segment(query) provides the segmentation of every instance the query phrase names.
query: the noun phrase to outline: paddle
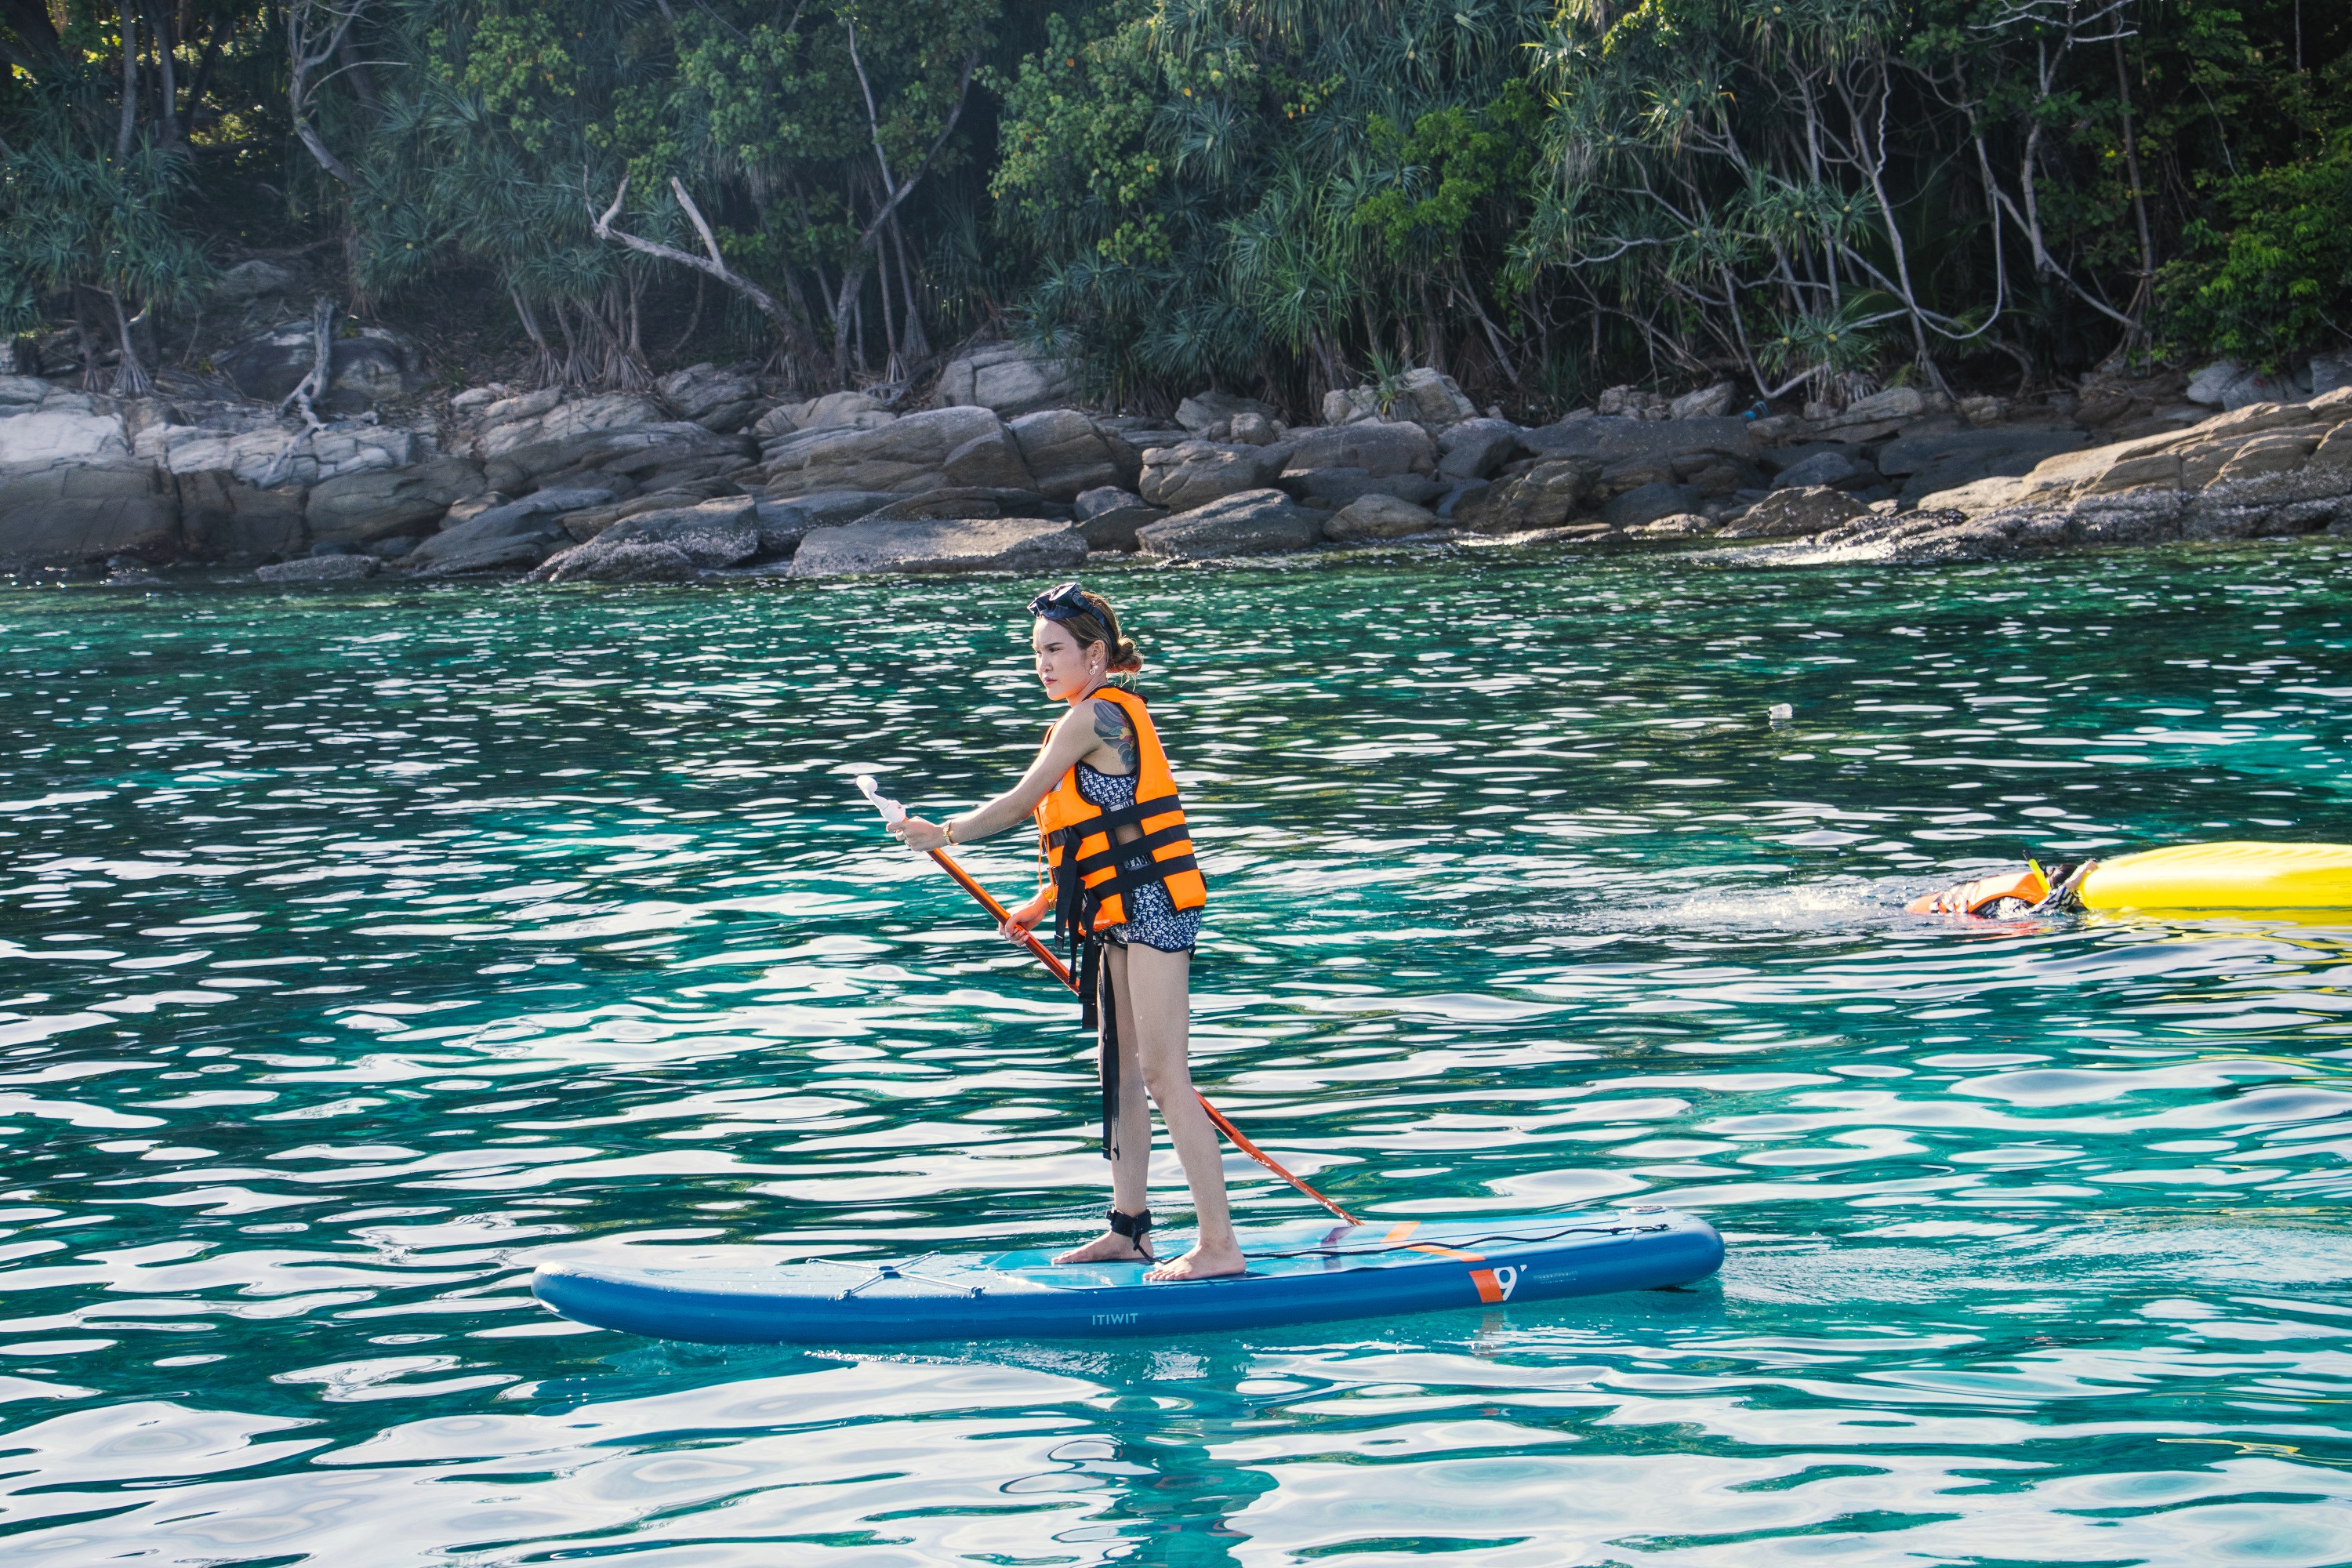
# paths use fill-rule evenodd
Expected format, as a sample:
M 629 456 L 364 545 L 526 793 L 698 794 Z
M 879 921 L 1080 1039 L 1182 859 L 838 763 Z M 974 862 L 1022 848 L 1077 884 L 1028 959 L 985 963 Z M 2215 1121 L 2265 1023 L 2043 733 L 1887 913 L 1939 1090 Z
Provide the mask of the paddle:
M 1210 1120 L 1240 1151 L 1349 1226 L 1361 1223 L 1261 1150 L 1196 1089 L 1196 1097 Z M 1009 918 L 1007 910 L 941 848 L 928 851 L 930 858 L 1001 923 Z M 1066 965 L 1030 932 L 1023 932 L 1023 943 L 1065 985 L 1076 994 L 1078 983 Z M 861 774 L 855 780 L 859 790 L 888 824 L 902 820 L 907 815 L 900 804 L 879 795 L 875 778 Z

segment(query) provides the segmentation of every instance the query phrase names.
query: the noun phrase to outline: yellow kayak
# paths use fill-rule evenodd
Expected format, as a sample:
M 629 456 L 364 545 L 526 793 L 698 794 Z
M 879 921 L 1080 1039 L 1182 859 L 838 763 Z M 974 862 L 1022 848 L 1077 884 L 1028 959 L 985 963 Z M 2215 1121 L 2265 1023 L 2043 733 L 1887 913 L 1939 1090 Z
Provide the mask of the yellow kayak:
M 2233 841 L 2178 846 L 2098 861 L 2079 882 L 2076 891 L 2081 905 L 2087 910 L 2271 910 L 2352 907 L 2352 845 Z
M 2233 841 L 2179 846 L 2043 871 L 2038 865 L 1975 880 L 1916 900 L 1906 907 L 1913 912 L 2001 916 L 2062 908 L 2097 910 L 2270 910 L 2352 908 L 2352 845 Z

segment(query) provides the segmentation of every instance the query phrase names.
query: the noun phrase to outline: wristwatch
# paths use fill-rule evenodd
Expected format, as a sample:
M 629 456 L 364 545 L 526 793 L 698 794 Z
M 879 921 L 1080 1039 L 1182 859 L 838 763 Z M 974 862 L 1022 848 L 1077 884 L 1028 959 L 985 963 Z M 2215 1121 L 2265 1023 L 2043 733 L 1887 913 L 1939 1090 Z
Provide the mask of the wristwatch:
M 952 818 L 942 825 L 943 835 L 948 845 L 954 846 L 957 842 L 954 836 Z

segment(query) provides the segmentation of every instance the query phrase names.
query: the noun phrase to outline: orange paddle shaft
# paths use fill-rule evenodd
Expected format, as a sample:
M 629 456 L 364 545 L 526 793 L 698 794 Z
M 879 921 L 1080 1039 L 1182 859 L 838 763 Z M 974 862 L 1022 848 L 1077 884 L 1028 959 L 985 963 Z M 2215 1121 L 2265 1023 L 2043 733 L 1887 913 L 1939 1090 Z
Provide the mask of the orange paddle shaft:
M 1196 1098 L 1213 1123 L 1242 1152 L 1348 1225 L 1360 1223 L 1341 1207 L 1287 1170 L 1247 1138 L 1219 1110 L 1196 1090 Z M 1009 918 L 1006 909 L 943 850 L 934 849 L 929 856 L 1002 923 Z M 1024 943 L 1062 984 L 1076 993 L 1078 983 L 1066 965 L 1032 934 L 1024 931 Z

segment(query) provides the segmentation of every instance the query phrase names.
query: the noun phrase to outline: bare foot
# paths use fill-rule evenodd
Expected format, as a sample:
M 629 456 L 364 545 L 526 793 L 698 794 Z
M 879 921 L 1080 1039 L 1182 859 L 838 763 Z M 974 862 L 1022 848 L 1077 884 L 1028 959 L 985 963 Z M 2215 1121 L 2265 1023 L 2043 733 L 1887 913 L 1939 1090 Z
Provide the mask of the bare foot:
M 1205 1279 L 1240 1275 L 1246 1271 L 1245 1261 L 1236 1243 L 1213 1250 L 1199 1245 L 1177 1258 L 1149 1269 L 1144 1277 L 1147 1281 L 1168 1282 Z
M 1132 1239 L 1116 1232 L 1106 1231 L 1103 1235 L 1087 1245 L 1057 1256 L 1053 1260 L 1055 1266 L 1107 1261 L 1150 1261 L 1150 1255 L 1139 1249 Z

